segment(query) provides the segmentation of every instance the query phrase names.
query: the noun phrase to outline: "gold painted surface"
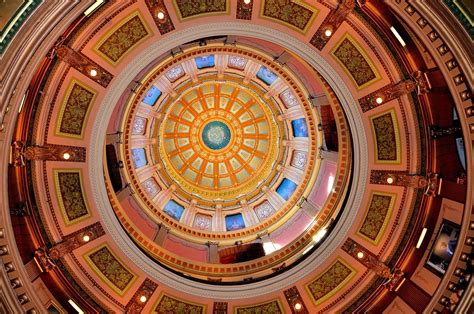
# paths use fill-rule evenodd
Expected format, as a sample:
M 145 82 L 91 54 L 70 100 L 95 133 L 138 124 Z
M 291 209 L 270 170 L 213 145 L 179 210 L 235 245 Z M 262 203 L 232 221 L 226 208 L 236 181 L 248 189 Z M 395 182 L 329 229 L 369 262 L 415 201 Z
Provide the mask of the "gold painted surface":
M 80 139 L 84 138 L 84 127 L 91 109 L 91 105 L 95 100 L 97 92 L 87 85 L 75 79 L 72 79 L 67 89 L 67 91 L 60 109 L 55 134 L 59 136 Z
M 356 234 L 377 246 L 389 221 L 396 199 L 396 194 L 373 191 L 371 194 L 368 207 L 366 211 L 364 219 Z
M 183 313 L 202 314 L 206 313 L 207 306 L 204 304 L 194 303 L 169 295 L 162 293 L 158 299 L 154 307 L 154 313 Z
M 370 117 L 371 124 L 375 145 L 375 162 L 382 164 L 400 164 L 401 160 L 401 151 L 399 129 L 395 109 L 392 109 Z
M 272 170 L 274 162 L 277 158 L 281 141 L 279 127 L 272 112 L 266 104 L 251 90 L 230 82 L 212 81 L 187 90 L 175 103 L 171 104 L 161 125 L 159 147 L 159 155 L 171 178 L 184 190 L 190 194 L 197 194 L 208 201 L 217 199 L 228 200 L 236 198 L 239 194 L 246 194 L 255 189 L 260 181 L 264 180 L 268 177 Z M 202 128 L 211 121 L 221 121 L 230 128 L 231 136 L 230 144 L 219 150 L 210 150 L 202 140 Z
M 230 14 L 230 4 L 229 0 L 211 0 L 213 1 L 205 0 L 174 0 L 173 3 L 178 17 L 180 21 L 204 16 L 226 14 Z
M 83 256 L 86 261 L 96 274 L 104 283 L 121 296 L 125 294 L 136 280 L 137 276 L 127 268 L 124 264 L 112 251 L 106 243 L 105 243 L 87 252 Z
M 101 38 L 99 42 L 95 45 L 94 49 L 98 55 L 99 55 L 110 64 L 115 65 L 119 63 L 127 54 L 152 34 L 139 11 L 135 11 L 120 22 L 111 30 Z
M 304 1 L 282 0 L 265 0 L 261 2 L 260 15 L 261 18 L 269 19 L 275 22 L 295 30 L 304 34 L 306 33 L 313 23 L 319 11 L 317 8 Z
M 85 197 L 83 185 L 82 173 L 81 169 L 53 169 L 54 182 L 54 186 L 63 220 L 66 225 L 72 225 L 90 217 L 91 217 L 91 212 L 88 207 L 87 201 Z
M 263 313 L 274 314 L 284 314 L 285 312 L 284 308 L 279 298 L 271 301 L 252 305 L 240 306 L 238 306 L 234 307 L 234 313 L 237 314 L 255 314 L 260 313 L 265 314 Z
M 336 44 L 331 51 L 331 54 L 334 58 L 342 67 L 351 79 L 358 90 L 360 90 L 371 85 L 382 78 L 381 77 L 373 62 L 365 51 L 361 46 L 350 34 L 346 33 Z
M 342 258 L 338 258 L 335 262 L 314 279 L 304 286 L 314 304 L 317 305 L 328 299 L 342 289 L 357 272 L 345 261 Z
M 8 23 L 15 15 L 16 12 L 24 1 L 14 0 L 10 0 L 6 1 L 0 1 L 0 32 L 4 30 L 3 29 Z

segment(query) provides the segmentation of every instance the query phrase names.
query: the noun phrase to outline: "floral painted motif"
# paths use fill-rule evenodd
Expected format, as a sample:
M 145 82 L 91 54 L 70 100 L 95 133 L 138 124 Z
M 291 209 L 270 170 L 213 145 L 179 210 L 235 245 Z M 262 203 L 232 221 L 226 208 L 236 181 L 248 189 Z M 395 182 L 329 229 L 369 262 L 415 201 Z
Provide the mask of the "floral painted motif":
M 162 295 L 155 309 L 155 312 L 160 313 L 181 313 L 192 314 L 205 313 L 206 308 L 204 305 L 188 303 L 178 299 L 172 297 L 167 295 Z
M 286 108 L 294 107 L 294 106 L 298 105 L 298 100 L 290 89 L 286 89 L 286 90 L 282 92 L 279 96 Z
M 275 212 L 275 211 L 272 205 L 267 201 L 266 201 L 261 204 L 255 207 L 255 212 L 259 220 L 261 221 L 267 218 Z
M 193 227 L 202 230 L 211 230 L 212 217 L 208 215 L 196 214 L 195 219 L 194 217 Z
M 99 249 L 88 255 L 89 259 L 108 281 L 114 285 L 120 292 L 124 292 L 129 286 L 135 278 L 135 275 L 126 269 L 117 259 L 109 249 L 107 246 L 104 246 Z
M 236 309 L 236 313 L 239 314 L 273 314 L 284 313 L 284 312 L 280 303 L 278 300 L 275 300 L 270 302 L 256 305 L 248 307 L 237 307 Z
M 300 169 L 304 169 L 305 166 L 307 161 L 307 153 L 302 151 L 297 151 L 296 149 L 293 153 L 293 157 L 290 165 Z
M 302 31 L 305 31 L 316 12 L 291 0 L 265 0 L 263 8 L 263 16 L 268 17 L 274 19 L 280 20 L 293 26 L 297 28 Z
M 377 194 L 373 194 L 371 200 L 366 216 L 358 232 L 359 233 L 373 241 L 376 241 L 386 221 L 389 216 L 391 209 L 392 199 L 395 197 L 390 195 Z
M 397 143 L 398 141 L 398 136 L 396 132 L 394 123 L 392 115 L 392 111 L 387 113 L 371 119 L 373 126 L 373 130 L 376 141 L 377 157 L 378 161 L 398 161 L 398 147 Z
M 147 119 L 142 117 L 137 117 L 139 116 L 135 117 L 132 130 L 132 134 L 144 134 L 147 122 Z
M 225 0 L 175 0 L 175 3 L 179 11 L 182 18 L 186 18 L 202 14 L 217 13 L 221 12 L 223 13 L 227 12 L 227 1 Z
M 330 294 L 334 293 L 336 289 L 346 281 L 346 280 L 353 272 L 352 270 L 339 260 L 337 260 L 334 264 L 321 275 L 311 282 L 306 286 L 312 297 L 314 302 L 317 304 L 321 303 L 324 299 L 330 296 Z
M 56 176 L 57 184 L 59 188 L 60 198 L 60 204 L 61 202 L 67 219 L 67 223 L 73 222 L 78 219 L 90 215 L 84 199 L 81 184 L 81 179 L 79 171 L 75 172 L 69 171 L 65 172 L 57 171 Z
M 60 118 L 60 123 L 59 132 L 65 134 L 70 134 L 78 137 L 82 137 L 84 123 L 88 113 L 89 107 L 95 96 L 95 93 L 74 81 L 73 82 L 68 95 L 65 106 Z
M 126 53 L 143 39 L 149 35 L 149 33 L 138 14 L 136 14 L 103 41 L 97 49 L 105 57 L 113 64 L 117 63 L 124 55 Z
M 228 62 L 228 66 L 232 68 L 243 70 L 245 67 L 247 63 L 247 59 L 244 58 L 239 56 L 230 56 Z
M 149 195 L 152 198 L 158 194 L 161 190 L 160 186 L 159 186 L 154 178 L 149 178 L 142 183 L 142 185 L 145 190 Z
M 377 75 L 367 59 L 354 42 L 349 37 L 345 37 L 333 51 L 332 53 L 345 68 L 352 77 L 359 88 L 361 88 L 372 81 L 378 79 L 378 75 Z
M 172 68 L 165 73 L 165 75 L 169 81 L 173 83 L 174 82 L 186 74 L 181 64 L 178 65 Z

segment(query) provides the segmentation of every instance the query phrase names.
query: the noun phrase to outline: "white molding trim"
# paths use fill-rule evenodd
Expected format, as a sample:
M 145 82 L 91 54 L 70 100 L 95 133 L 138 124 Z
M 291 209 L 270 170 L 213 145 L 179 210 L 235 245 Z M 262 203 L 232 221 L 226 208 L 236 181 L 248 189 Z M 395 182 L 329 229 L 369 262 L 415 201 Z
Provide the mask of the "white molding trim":
M 368 154 L 367 141 L 358 104 L 341 78 L 319 54 L 315 49 L 287 34 L 270 28 L 237 22 L 228 23 L 213 23 L 186 28 L 163 38 L 146 48 L 117 75 L 109 86 L 92 127 L 91 141 L 88 148 L 89 156 L 89 174 L 91 179 L 92 199 L 97 208 L 105 230 L 122 250 L 125 255 L 129 258 L 152 279 L 186 293 L 201 297 L 220 299 L 237 299 L 250 298 L 276 291 L 280 291 L 311 273 L 331 255 L 335 252 L 345 238 L 356 217 L 364 194 L 359 192 L 357 187 L 366 186 L 368 167 Z M 310 256 L 297 266 L 275 277 L 255 283 L 231 286 L 219 286 L 195 282 L 165 270 L 139 250 L 123 229 L 115 215 L 108 198 L 103 175 L 97 175 L 103 172 L 104 144 L 107 124 L 103 121 L 109 121 L 122 93 L 128 86 L 130 77 L 134 77 L 157 57 L 182 44 L 201 38 L 203 34 L 207 36 L 228 35 L 247 36 L 251 33 L 253 37 L 276 43 L 298 55 L 316 69 L 328 82 L 341 102 L 346 114 L 352 134 L 353 147 L 353 184 L 348 196 L 347 204 L 351 204 L 344 210 L 342 217 L 329 238 Z

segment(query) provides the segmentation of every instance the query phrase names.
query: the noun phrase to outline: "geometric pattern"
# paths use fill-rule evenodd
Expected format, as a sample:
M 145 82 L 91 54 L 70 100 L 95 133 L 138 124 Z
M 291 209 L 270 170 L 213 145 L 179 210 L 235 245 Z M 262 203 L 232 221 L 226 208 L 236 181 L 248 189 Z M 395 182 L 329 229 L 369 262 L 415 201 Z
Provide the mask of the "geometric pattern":
M 144 22 L 138 11 L 135 11 L 131 16 L 127 17 L 115 27 L 114 27 L 110 33 L 95 46 L 95 51 L 107 61 L 113 65 L 115 65 L 133 48 L 150 35 Z
M 100 246 L 85 254 L 84 257 L 89 264 L 100 278 L 111 288 L 120 295 L 123 295 L 130 287 L 136 279 L 138 277 L 127 269 L 124 265 L 113 253 L 106 244 Z
M 288 0 L 265 0 L 262 7 L 263 10 L 262 17 L 270 19 L 283 24 L 301 32 L 305 33 L 312 23 L 318 12 L 316 8 L 301 3 L 296 3 L 296 1 Z
M 89 87 L 73 79 L 68 87 L 64 101 L 60 110 L 56 132 L 56 135 L 60 135 L 68 137 L 81 138 L 83 137 L 84 125 L 88 115 L 91 103 L 94 101 L 96 92 Z
M 53 171 L 54 175 L 55 187 L 58 198 L 58 201 L 65 224 L 68 225 L 82 220 L 91 216 L 91 215 L 83 195 L 82 180 L 81 169 L 60 169 L 62 170 L 54 169 Z
M 339 290 L 355 275 L 355 271 L 347 264 L 341 259 L 338 259 L 321 274 L 305 286 L 314 304 L 317 305 L 321 303 L 332 296 Z
M 399 137 L 397 120 L 395 112 L 393 108 L 392 110 L 375 115 L 370 117 L 373 135 L 375 139 L 376 157 L 376 163 L 400 163 L 400 139 Z
M 336 61 L 342 65 L 344 70 L 348 73 L 350 77 L 358 89 L 361 89 L 380 79 L 380 76 L 367 55 L 357 42 L 350 35 L 346 34 L 335 47 L 331 52 Z
M 219 14 L 225 14 L 229 12 L 230 6 L 228 3 L 228 0 L 214 0 L 210 1 L 206 0 L 173 0 L 174 4 L 177 9 L 178 16 L 180 20 L 182 20 L 193 17 L 198 15 Z
M 285 312 L 281 303 L 279 299 L 277 299 L 272 301 L 264 303 L 254 305 L 250 306 L 244 306 L 234 307 L 234 312 L 238 314 L 253 314 L 262 313 L 274 314 L 285 313 Z
M 206 305 L 188 302 L 165 294 L 162 294 L 159 299 L 155 307 L 155 313 L 190 313 L 197 314 L 202 313 L 202 314 L 206 313 Z
M 364 219 L 361 226 L 357 232 L 357 234 L 364 238 L 368 240 L 372 243 L 376 245 L 380 239 L 383 234 L 383 230 L 387 224 L 396 198 L 396 194 L 377 192 L 372 192 L 368 208 Z

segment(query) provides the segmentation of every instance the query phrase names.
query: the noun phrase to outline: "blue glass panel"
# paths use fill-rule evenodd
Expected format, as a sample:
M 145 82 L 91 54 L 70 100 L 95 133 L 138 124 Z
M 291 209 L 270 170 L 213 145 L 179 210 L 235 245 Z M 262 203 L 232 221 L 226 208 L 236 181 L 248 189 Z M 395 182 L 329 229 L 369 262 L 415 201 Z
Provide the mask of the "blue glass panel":
M 225 217 L 226 229 L 228 231 L 232 231 L 245 228 L 245 225 L 242 214 L 235 214 L 233 215 L 229 215 Z
M 153 106 L 161 94 L 161 92 L 156 86 L 152 86 L 148 91 L 145 96 L 143 100 L 144 103 L 148 105 Z
M 195 58 L 196 65 L 198 69 L 206 68 L 210 67 L 214 67 L 215 63 L 214 59 L 214 55 L 210 55 L 208 56 L 203 56 Z
M 271 85 L 278 77 L 277 75 L 268 69 L 266 67 L 262 66 L 257 73 L 257 77 L 268 85 Z
M 169 215 L 174 219 L 179 221 L 183 213 L 184 209 L 184 207 L 183 207 L 174 201 L 172 200 L 171 200 L 165 205 L 164 209 L 164 213 L 165 212 Z
M 147 160 L 145 152 L 146 151 L 142 148 L 138 148 L 136 149 L 132 149 L 132 157 L 135 168 L 139 168 L 144 166 L 147 164 Z
M 295 120 L 292 121 L 293 135 L 295 137 L 308 137 L 308 132 L 307 125 L 304 117 L 299 119 Z
M 297 188 L 297 184 L 290 180 L 285 178 L 279 186 L 276 191 L 283 199 L 288 200 Z

